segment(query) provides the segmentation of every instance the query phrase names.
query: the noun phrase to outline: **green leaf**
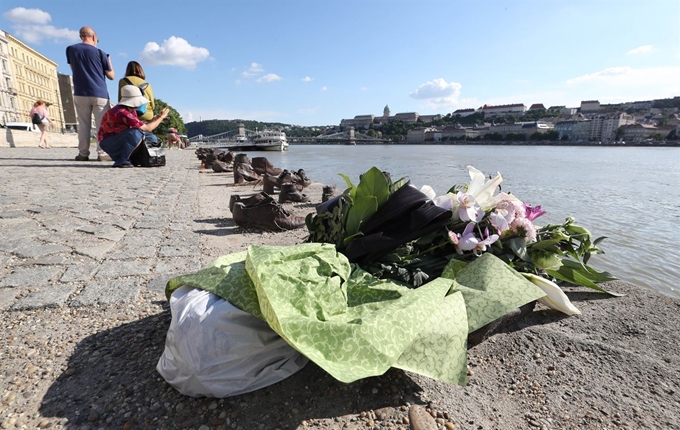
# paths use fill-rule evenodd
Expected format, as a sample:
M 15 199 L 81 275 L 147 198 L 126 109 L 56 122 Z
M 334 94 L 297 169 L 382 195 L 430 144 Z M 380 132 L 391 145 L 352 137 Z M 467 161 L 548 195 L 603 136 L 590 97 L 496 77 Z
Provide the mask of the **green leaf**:
M 623 294 L 608 291 L 599 286 L 589 279 L 589 275 L 587 270 L 578 270 L 564 265 L 558 270 L 546 270 L 546 273 L 557 279 L 574 284 L 590 288 L 616 297 L 623 296 Z
M 372 196 L 359 197 L 358 195 L 355 201 L 348 213 L 345 228 L 348 235 L 351 236 L 359 232 L 361 225 L 373 215 L 374 215 L 378 208 L 378 201 L 376 197 Z
M 504 245 L 509 247 L 516 256 L 522 260 L 527 262 L 531 262 L 531 259 L 527 252 L 526 243 L 525 238 L 513 238 L 503 242 Z
M 532 244 L 531 247 L 532 250 L 539 250 L 546 249 L 549 251 L 555 251 L 554 246 L 556 244 L 560 242 L 562 240 L 558 239 L 551 239 L 547 240 L 543 240 Z
M 338 175 L 341 176 L 345 181 L 348 188 L 348 194 L 352 201 L 354 199 L 356 192 L 356 188 L 352 183 L 350 179 L 345 175 L 341 173 Z
M 603 236 L 598 238 L 593 241 L 593 246 L 596 246 L 604 240 L 608 238 L 605 236 Z
M 378 208 L 382 206 L 389 198 L 389 185 L 384 173 L 375 167 L 373 167 L 363 174 L 360 182 L 356 190 L 356 198 L 359 199 L 365 197 L 371 196 L 377 199 Z

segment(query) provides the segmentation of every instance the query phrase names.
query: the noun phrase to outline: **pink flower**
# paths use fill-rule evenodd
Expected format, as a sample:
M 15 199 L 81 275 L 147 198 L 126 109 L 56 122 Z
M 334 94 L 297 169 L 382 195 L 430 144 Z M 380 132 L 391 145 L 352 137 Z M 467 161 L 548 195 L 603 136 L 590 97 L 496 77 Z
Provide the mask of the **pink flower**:
M 460 255 L 465 251 L 472 251 L 479 256 L 482 252 L 486 251 L 487 247 L 495 242 L 500 237 L 496 234 L 490 235 L 488 229 L 485 230 L 484 239 L 480 240 L 474 233 L 475 223 L 468 223 L 463 232 L 459 237 L 459 241 L 456 246 L 456 250 Z
M 467 221 L 479 222 L 483 218 L 485 213 L 480 207 L 474 197 L 470 194 L 458 192 L 456 196 L 458 204 L 457 214 L 460 220 Z
M 458 235 L 454 232 L 452 231 L 448 231 L 448 234 L 450 242 L 455 245 L 458 245 L 459 241 Z
M 524 203 L 524 208 L 526 216 L 526 218 L 532 221 L 541 216 L 545 214 L 546 214 L 546 212 L 542 210 L 540 205 L 533 207 L 529 205 L 525 204 Z
M 527 218 L 516 218 L 513 222 L 510 227 L 514 231 L 520 236 L 524 237 L 527 243 L 536 242 L 536 229 L 532 221 Z

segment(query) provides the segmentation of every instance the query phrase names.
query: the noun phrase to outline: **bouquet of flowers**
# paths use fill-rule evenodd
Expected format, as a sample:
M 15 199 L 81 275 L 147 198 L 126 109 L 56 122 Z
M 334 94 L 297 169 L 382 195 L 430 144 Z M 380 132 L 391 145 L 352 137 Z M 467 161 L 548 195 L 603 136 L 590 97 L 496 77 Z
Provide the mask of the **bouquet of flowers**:
M 361 176 L 359 184 L 355 186 L 346 175 L 342 175 L 348 186 L 342 195 L 319 206 L 316 214 L 310 214 L 306 220 L 309 236 L 308 241 L 331 243 L 352 262 L 377 277 L 396 279 L 417 287 L 439 276 L 451 260 L 459 260 L 463 265 L 488 252 L 492 253 L 544 291 L 546 295 L 540 302 L 570 315 L 580 314 L 556 283 L 566 282 L 591 288 L 613 295 L 596 284 L 617 279 L 609 273 L 596 270 L 587 264 L 592 255 L 604 253 L 598 246 L 606 237 L 594 239 L 588 230 L 576 224 L 574 218 L 568 216 L 562 224 L 537 225 L 535 221 L 545 213 L 540 206 L 529 206 L 510 193 L 501 191 L 502 176 L 488 177 L 472 166 L 468 166 L 471 181 L 466 184 L 453 186 L 446 194 L 438 196 L 427 184 L 419 190 L 404 179 L 393 182 L 390 175 L 374 167 Z

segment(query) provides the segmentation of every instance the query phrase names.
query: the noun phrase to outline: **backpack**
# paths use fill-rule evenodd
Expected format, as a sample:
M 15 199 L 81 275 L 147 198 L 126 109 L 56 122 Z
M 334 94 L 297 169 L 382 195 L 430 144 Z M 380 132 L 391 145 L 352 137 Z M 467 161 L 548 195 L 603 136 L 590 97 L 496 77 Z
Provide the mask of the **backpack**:
M 146 89 L 149 85 L 149 83 L 145 82 L 142 83 L 138 85 L 139 90 L 140 89 L 142 96 L 146 97 L 148 100 L 148 98 L 145 91 Z M 140 116 L 144 115 L 146 113 L 146 109 L 147 105 L 145 104 L 135 109 L 136 110 L 138 116 Z M 126 76 L 123 79 L 127 85 L 134 85 Z
M 35 112 L 32 116 L 31 118 L 32 124 L 37 125 L 38 125 L 42 124 L 42 121 L 43 119 L 39 113 Z
M 160 167 L 166 165 L 166 161 L 165 150 L 160 146 L 160 142 L 155 142 L 145 137 L 142 142 L 133 152 L 130 156 L 130 161 L 134 166 L 151 167 Z

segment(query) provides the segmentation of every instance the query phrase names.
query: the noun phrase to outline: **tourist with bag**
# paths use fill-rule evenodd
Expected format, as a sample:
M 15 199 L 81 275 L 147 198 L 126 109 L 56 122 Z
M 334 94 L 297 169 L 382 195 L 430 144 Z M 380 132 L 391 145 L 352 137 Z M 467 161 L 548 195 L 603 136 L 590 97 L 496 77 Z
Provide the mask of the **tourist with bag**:
M 166 108 L 146 123 L 140 121 L 137 115 L 137 108 L 150 102 L 147 98 L 143 96 L 140 87 L 133 85 L 125 85 L 121 90 L 121 98 L 118 104 L 105 113 L 98 131 L 98 139 L 101 147 L 114 161 L 113 167 L 133 167 L 130 157 L 133 153 L 145 139 L 158 141 L 157 137 L 151 133 L 168 115 L 170 109 Z
M 151 85 L 146 80 L 145 73 L 141 65 L 135 61 L 130 61 L 127 65 L 125 73 L 125 77 L 119 80 L 118 91 L 118 100 L 120 103 L 121 97 L 121 91 L 124 86 L 129 85 L 134 85 L 139 87 L 142 91 L 143 96 L 149 100 L 147 104 L 139 107 L 137 110 L 138 119 L 144 122 L 147 122 L 153 118 L 155 105 L 154 97 Z
M 29 115 L 33 124 L 38 127 L 41 133 L 39 141 L 39 147 L 44 149 L 51 148 L 47 140 L 47 135 L 46 124 L 53 122 L 50 118 L 47 110 L 45 101 L 38 99 L 34 104 L 32 109 L 30 110 Z

